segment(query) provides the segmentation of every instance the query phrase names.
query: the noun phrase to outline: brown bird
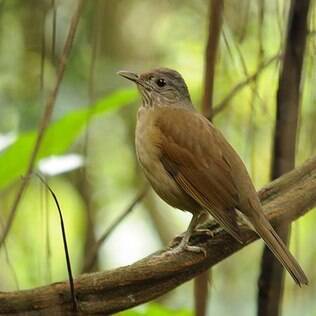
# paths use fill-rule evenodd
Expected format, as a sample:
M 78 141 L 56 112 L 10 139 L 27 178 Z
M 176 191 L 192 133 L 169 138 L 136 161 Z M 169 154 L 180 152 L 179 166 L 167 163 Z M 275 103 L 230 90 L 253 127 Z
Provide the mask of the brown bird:
M 135 142 L 138 160 L 147 178 L 158 195 L 171 206 L 182 210 L 191 212 L 193 216 L 186 232 L 175 252 L 184 249 L 190 251 L 202 251 L 199 247 L 189 245 L 190 237 L 199 221 L 199 216 L 206 211 L 230 234 L 237 240 L 242 243 L 239 228 L 237 222 L 238 210 L 247 220 L 281 263 L 299 285 L 309 283 L 302 269 L 282 241 L 264 215 L 257 193 L 244 164 L 237 153 L 227 141 L 218 129 L 203 116 L 197 112 L 192 104 L 189 92 L 184 80 L 178 72 L 167 68 L 160 68 L 138 75 L 132 72 L 122 71 L 117 73 L 123 77 L 135 82 L 142 97 L 142 104 L 138 111 Z

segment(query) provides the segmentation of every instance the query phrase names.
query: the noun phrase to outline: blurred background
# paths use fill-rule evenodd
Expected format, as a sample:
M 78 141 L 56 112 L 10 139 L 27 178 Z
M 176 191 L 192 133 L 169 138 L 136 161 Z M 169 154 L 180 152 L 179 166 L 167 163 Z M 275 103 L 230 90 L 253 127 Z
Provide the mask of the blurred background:
M 191 215 L 173 209 L 164 203 L 150 190 L 146 196 L 113 231 L 99 248 L 97 261 L 87 269 L 86 264 L 89 250 L 134 200 L 147 184 L 135 158 L 134 135 L 136 114 L 140 101 L 134 86 L 116 75 L 117 70 L 129 70 L 139 72 L 162 66 L 178 70 L 187 82 L 194 104 L 200 109 L 202 101 L 204 64 L 209 22 L 208 1 L 172 0 L 149 1 L 131 0 L 97 0 L 86 1 L 53 112 L 52 122 L 48 129 L 36 163 L 36 170 L 42 173 L 57 196 L 63 212 L 74 274 L 98 270 L 102 271 L 132 263 L 165 246 L 173 237 L 186 229 Z M 226 0 L 214 84 L 214 107 L 224 104 L 214 117 L 214 122 L 242 157 L 258 189 L 269 182 L 276 100 L 280 61 L 279 56 L 284 40 L 290 1 L 256 0 Z M 57 67 L 77 0 L 1 0 L 0 8 L 0 228 L 4 226 L 22 177 L 26 172 L 30 155 L 47 98 L 56 81 Z M 67 278 L 58 214 L 50 195 L 36 177 L 32 177 L 19 205 L 12 227 L 5 244 L 0 250 L 0 292 L 36 287 Z M 263 242 L 258 241 L 214 267 L 210 284 L 209 315 L 255 315 L 257 286 Z M 293 225 L 290 247 L 311 280 L 310 286 L 299 289 L 286 273 L 283 315 L 316 315 L 315 287 L 316 273 L 314 266 L 316 255 L 314 232 L 316 220 L 316 212 L 310 212 Z M 316 13 L 314 0 L 309 11 L 308 32 L 301 87 L 302 95 L 297 144 L 296 165 L 301 164 L 316 152 Z M 151 304 L 138 307 L 121 315 L 177 315 L 193 315 L 192 282 L 188 282 Z M 234 88 L 254 74 L 259 74 L 248 84 L 243 84 L 227 102 L 222 102 Z

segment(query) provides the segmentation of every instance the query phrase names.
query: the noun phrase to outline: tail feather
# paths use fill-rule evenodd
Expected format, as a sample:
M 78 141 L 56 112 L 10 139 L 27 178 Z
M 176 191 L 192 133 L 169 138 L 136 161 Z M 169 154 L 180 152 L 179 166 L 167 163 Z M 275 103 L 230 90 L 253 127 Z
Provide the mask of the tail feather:
M 252 219 L 251 222 L 259 235 L 265 242 L 266 244 L 279 261 L 283 266 L 290 274 L 296 283 L 300 286 L 303 284 L 308 285 L 308 279 L 304 272 L 294 257 L 289 251 L 281 239 L 275 231 L 269 222 L 264 216 L 258 218 Z

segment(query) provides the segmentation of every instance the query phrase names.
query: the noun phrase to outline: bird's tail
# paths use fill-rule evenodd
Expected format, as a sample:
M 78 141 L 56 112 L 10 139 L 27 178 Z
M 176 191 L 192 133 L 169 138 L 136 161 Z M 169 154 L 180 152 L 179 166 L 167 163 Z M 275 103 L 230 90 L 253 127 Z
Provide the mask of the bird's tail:
M 303 284 L 308 284 L 308 279 L 304 272 L 294 257 L 289 251 L 281 239 L 271 225 L 267 219 L 263 216 L 259 216 L 251 220 L 252 224 L 259 235 L 264 241 L 269 248 L 278 260 L 283 266 L 290 274 L 296 283 L 300 286 Z

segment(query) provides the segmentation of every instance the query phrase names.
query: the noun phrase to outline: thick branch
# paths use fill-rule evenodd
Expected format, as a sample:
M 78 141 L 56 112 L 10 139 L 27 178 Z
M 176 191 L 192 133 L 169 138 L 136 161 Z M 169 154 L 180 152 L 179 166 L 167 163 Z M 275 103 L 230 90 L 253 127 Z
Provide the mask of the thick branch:
M 129 308 L 151 300 L 167 292 L 181 284 L 189 280 L 233 254 L 258 238 L 256 234 L 245 227 L 241 227 L 244 244 L 240 244 L 215 224 L 209 224 L 214 232 L 214 237 L 210 239 L 205 236 L 197 236 L 191 241 L 206 249 L 206 257 L 198 254 L 183 252 L 176 256 L 170 255 L 164 250 L 151 255 L 129 266 L 124 267 L 109 271 L 89 274 L 80 276 L 75 280 L 75 286 L 78 302 L 83 315 L 92 314 L 108 314 Z M 269 184 L 259 192 L 266 214 L 275 226 L 285 220 L 293 221 L 303 215 L 316 204 L 316 156 L 300 167 Z M 15 315 L 73 315 L 71 311 L 71 300 L 68 282 L 61 282 L 35 289 L 8 293 L 0 292 L 0 315 L 6 315 L 11 313 Z

